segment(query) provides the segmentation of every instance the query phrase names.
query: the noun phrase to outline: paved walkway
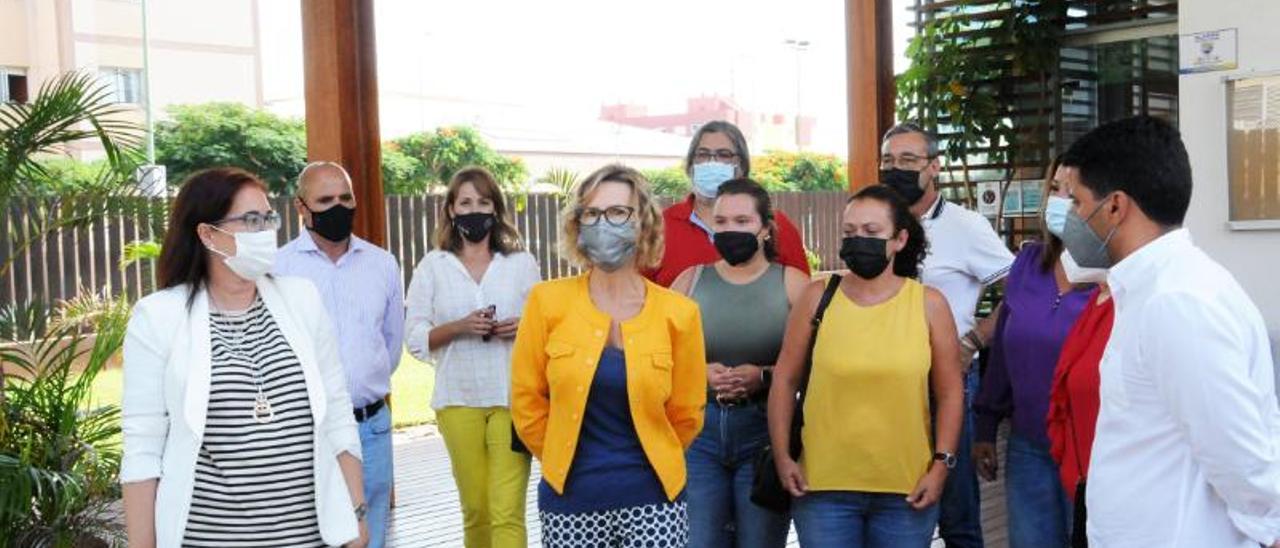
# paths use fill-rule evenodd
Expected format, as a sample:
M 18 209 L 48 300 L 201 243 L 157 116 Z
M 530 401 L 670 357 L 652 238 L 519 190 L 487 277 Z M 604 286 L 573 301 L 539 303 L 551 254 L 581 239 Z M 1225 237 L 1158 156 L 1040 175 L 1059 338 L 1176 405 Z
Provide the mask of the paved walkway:
M 448 458 L 441 438 L 425 428 L 412 433 L 397 433 L 395 440 L 397 503 L 393 513 L 392 546 L 396 548 L 439 547 L 462 547 L 462 520 Z M 1003 489 L 1003 481 L 983 485 L 982 508 L 986 540 L 988 548 L 1003 548 L 1007 546 Z M 540 475 L 536 462 L 530 479 L 527 518 L 530 546 L 541 546 L 541 532 L 536 510 L 536 486 Z M 793 529 L 788 545 L 797 546 Z M 941 541 L 935 541 L 934 547 L 942 547 Z

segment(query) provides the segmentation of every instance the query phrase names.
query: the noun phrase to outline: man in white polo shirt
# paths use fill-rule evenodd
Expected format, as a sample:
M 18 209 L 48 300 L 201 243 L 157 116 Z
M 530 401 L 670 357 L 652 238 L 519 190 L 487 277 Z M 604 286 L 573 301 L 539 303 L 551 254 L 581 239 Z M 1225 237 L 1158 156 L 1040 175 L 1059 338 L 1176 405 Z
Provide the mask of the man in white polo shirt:
M 930 248 L 922 269 L 922 283 L 937 288 L 948 300 L 960 334 L 965 362 L 965 421 L 956 455 L 957 465 L 948 476 L 941 502 L 939 525 L 941 536 L 949 548 L 979 548 L 983 546 L 980 511 L 980 496 L 975 468 L 971 457 L 973 430 L 972 399 L 978 392 L 978 373 L 974 358 L 994 331 L 994 316 L 980 322 L 975 317 L 976 307 L 985 287 L 1000 281 L 1007 275 L 1014 258 L 985 217 L 942 198 L 935 183 L 941 166 L 937 137 L 913 123 L 902 123 L 890 129 L 882 140 L 880 174 L 881 182 L 897 191 L 910 205 L 911 212 L 921 218 Z
M 1181 226 L 1193 193 L 1189 158 L 1177 129 L 1163 120 L 1142 116 L 1106 124 L 1078 139 L 1063 157 L 1066 185 L 1075 205 L 1068 215 L 1062 241 L 1081 267 L 1110 268 L 1108 282 L 1115 305 L 1114 328 L 1099 366 L 1101 402 L 1087 481 L 1088 536 L 1091 547 L 1196 547 L 1233 548 L 1280 547 L 1280 418 L 1270 344 L 1261 314 L 1230 273 L 1193 244 L 1188 231 Z

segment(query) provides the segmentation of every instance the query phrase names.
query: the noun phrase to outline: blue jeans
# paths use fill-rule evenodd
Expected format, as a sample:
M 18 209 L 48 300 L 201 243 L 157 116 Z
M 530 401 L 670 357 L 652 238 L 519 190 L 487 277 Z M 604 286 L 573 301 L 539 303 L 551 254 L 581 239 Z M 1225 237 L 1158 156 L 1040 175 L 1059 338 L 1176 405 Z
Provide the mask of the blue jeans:
M 1059 479 L 1059 469 L 1051 456 L 1047 445 L 1027 439 L 1014 433 L 1008 440 L 1005 483 L 1010 543 L 1010 548 L 1061 548 L 1069 545 L 1072 516 L 1072 507 Z
M 753 460 L 769 442 L 763 405 L 752 404 L 726 408 L 711 403 L 706 407 L 704 428 L 687 452 L 688 483 L 686 488 L 691 548 L 780 548 L 785 545 L 790 521 L 789 516 L 776 513 L 753 504 L 749 499 L 753 477 Z
M 393 454 L 391 428 L 393 423 L 389 406 L 385 406 L 373 416 L 358 424 L 362 455 L 363 490 L 368 510 L 366 521 L 370 537 L 368 548 L 383 548 L 386 544 L 386 535 L 389 517 L 390 496 L 393 480 Z
M 905 494 L 900 494 L 830 491 L 816 491 L 794 500 L 792 507 L 800 545 L 809 548 L 925 548 L 930 546 L 940 507 L 936 504 L 924 510 L 917 511 L 908 505 Z
M 974 424 L 972 402 L 978 391 L 979 385 L 978 362 L 974 360 L 964 378 L 965 391 L 964 414 L 960 439 L 956 451 L 957 465 L 948 475 L 940 503 L 939 532 L 948 548 L 983 548 L 979 485 L 971 454 L 972 448 Z

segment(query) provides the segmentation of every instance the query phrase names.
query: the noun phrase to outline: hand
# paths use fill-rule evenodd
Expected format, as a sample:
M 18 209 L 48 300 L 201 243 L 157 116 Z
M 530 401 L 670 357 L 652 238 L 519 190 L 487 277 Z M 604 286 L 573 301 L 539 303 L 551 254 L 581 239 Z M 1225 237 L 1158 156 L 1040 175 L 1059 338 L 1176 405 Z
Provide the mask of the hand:
M 359 529 L 359 538 L 344 545 L 345 548 L 366 548 L 369 542 L 369 535 L 367 523 L 366 519 L 361 519 L 358 521 Z
M 995 444 L 991 442 L 974 442 L 972 450 L 972 456 L 978 475 L 987 482 L 995 481 L 998 469 L 997 452 Z
M 746 396 L 760 391 L 763 387 L 763 376 L 762 378 L 763 367 L 751 364 L 743 364 L 731 369 L 737 381 L 737 386 L 742 392 L 742 396 Z
M 484 336 L 492 333 L 495 323 L 489 316 L 486 309 L 478 309 L 469 314 L 465 317 L 454 322 L 453 321 L 457 335 L 465 335 Z
M 940 499 L 948 472 L 944 464 L 936 461 L 927 474 L 920 479 L 912 493 L 907 496 L 906 500 L 911 507 L 917 511 L 926 509 L 936 503 Z
M 808 489 L 801 466 L 788 456 L 778 459 L 775 453 L 775 463 L 779 478 L 784 489 L 790 493 L 793 497 L 803 497 L 806 493 Z
M 496 323 L 493 328 L 492 334 L 500 338 L 507 339 L 514 339 L 516 335 L 519 323 L 519 317 L 514 317 L 503 320 Z
M 718 362 L 708 363 L 708 371 L 707 375 L 708 385 L 717 395 L 732 389 L 733 380 L 731 369 Z

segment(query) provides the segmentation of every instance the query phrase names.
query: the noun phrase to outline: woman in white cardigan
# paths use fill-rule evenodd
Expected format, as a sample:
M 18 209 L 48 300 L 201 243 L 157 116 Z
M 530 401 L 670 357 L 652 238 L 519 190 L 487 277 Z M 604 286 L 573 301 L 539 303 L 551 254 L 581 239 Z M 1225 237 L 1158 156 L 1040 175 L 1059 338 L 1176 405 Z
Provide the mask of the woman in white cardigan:
M 120 471 L 129 544 L 134 547 L 219 546 L 363 546 L 367 537 L 361 484 L 360 445 L 336 345 L 322 301 L 309 281 L 269 276 L 275 254 L 279 215 L 270 209 L 265 185 L 254 175 L 231 167 L 201 171 L 186 181 L 174 204 L 158 270 L 159 291 L 141 300 L 133 311 L 124 345 L 123 456 Z

